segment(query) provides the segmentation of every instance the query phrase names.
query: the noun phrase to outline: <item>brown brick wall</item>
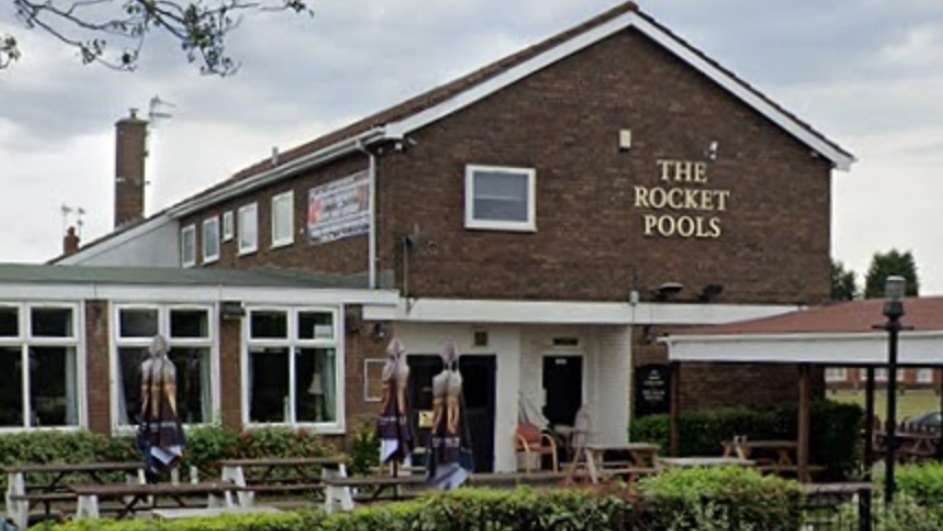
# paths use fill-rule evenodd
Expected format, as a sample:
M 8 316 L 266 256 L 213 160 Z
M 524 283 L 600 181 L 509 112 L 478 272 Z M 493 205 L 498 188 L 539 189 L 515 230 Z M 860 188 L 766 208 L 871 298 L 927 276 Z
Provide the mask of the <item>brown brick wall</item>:
M 242 406 L 241 402 L 243 394 L 241 364 L 241 319 L 225 319 L 218 315 L 220 336 L 220 386 L 222 423 L 224 427 L 232 429 L 242 429 Z
M 116 124 L 116 151 L 115 214 L 114 225 L 116 229 L 125 224 L 143 219 L 144 211 L 145 167 L 147 122 L 138 118 L 132 117 L 121 119 Z
M 108 301 L 91 300 L 85 302 L 86 350 L 86 381 L 87 403 L 89 419 L 89 429 L 95 433 L 111 434 L 110 403 L 109 322 Z
M 306 233 L 308 194 L 310 188 L 365 170 L 368 163 L 366 155 L 358 154 L 279 183 L 186 217 L 181 222 L 181 228 L 195 223 L 197 238 L 197 264 L 202 265 L 202 221 L 213 216 L 220 216 L 220 234 L 222 234 L 222 214 L 226 211 L 233 211 L 235 235 L 232 240 L 221 243 L 220 258 L 217 262 L 205 265 L 209 267 L 231 267 L 242 268 L 273 267 L 347 274 L 361 273 L 367 270 L 368 242 L 366 236 L 356 236 L 316 246 L 309 244 Z M 272 249 L 272 237 L 271 198 L 290 190 L 294 190 L 295 212 L 295 239 L 292 245 Z M 238 210 L 241 206 L 257 201 L 259 228 L 258 252 L 238 257 Z
M 686 288 L 675 300 L 694 302 L 701 287 L 718 282 L 725 287 L 717 302 L 740 303 L 814 304 L 827 300 L 829 290 L 830 216 L 830 163 L 716 85 L 638 33 L 628 29 L 413 134 L 406 152 L 387 151 L 378 159 L 379 270 L 394 270 L 396 286 L 420 297 L 626 301 L 633 284 L 648 301 L 655 287 L 666 281 L 681 282 Z M 366 169 L 367 157 L 356 155 L 181 220 L 196 225 L 199 258 L 201 220 L 256 200 L 259 206 L 259 252 L 237 258 L 235 240 L 222 244 L 218 266 L 246 268 L 264 266 L 347 273 L 367 270 L 367 238 L 362 236 L 318 246 L 309 245 L 304 234 L 308 188 Z M 718 158 L 708 164 L 708 189 L 730 190 L 727 211 L 719 214 L 724 232 L 718 239 L 645 237 L 642 211 L 634 208 L 634 186 L 659 186 L 658 159 L 702 161 L 709 142 L 719 141 Z M 537 171 L 537 233 L 466 231 L 464 227 L 464 183 L 466 163 L 531 167 Z M 726 366 L 685 368 L 684 406 L 697 399 L 699 407 L 736 403 L 766 404 L 794 400 L 797 387 L 794 367 Z M 382 345 L 358 335 L 349 335 L 347 349 L 348 420 L 351 432 L 373 412 L 373 405 L 362 401 L 363 358 L 383 356 Z M 270 197 L 289 189 L 295 190 L 296 240 L 291 247 L 271 249 Z M 403 236 L 419 227 L 421 243 L 409 253 L 409 279 L 404 279 Z M 637 364 L 665 357 L 657 347 L 637 347 Z M 631 129 L 634 143 L 628 152 L 617 148 L 619 130 Z M 239 413 L 224 406 L 226 416 Z
M 381 245 L 383 266 L 402 268 L 400 241 L 418 223 L 425 244 L 410 256 L 408 289 L 416 296 L 624 301 L 636 276 L 645 300 L 662 281 L 679 281 L 689 288 L 680 297 L 691 301 L 705 284 L 720 283 L 726 287 L 719 300 L 746 303 L 817 303 L 827 298 L 829 282 L 830 182 L 828 161 L 811 157 L 809 149 L 638 33 L 625 31 L 412 135 L 416 143 L 404 153 L 381 158 L 380 185 L 384 222 Z M 709 189 L 730 190 L 729 209 L 722 214 L 723 234 L 719 239 L 681 239 L 643 236 L 642 213 L 634 208 L 634 185 L 658 185 L 657 159 L 704 160 L 704 151 L 711 140 L 719 140 L 719 158 L 708 166 Z M 537 171 L 537 233 L 520 233 L 464 230 L 464 170 L 467 163 L 531 167 Z M 634 143 L 630 151 L 617 150 L 618 131 L 631 128 Z

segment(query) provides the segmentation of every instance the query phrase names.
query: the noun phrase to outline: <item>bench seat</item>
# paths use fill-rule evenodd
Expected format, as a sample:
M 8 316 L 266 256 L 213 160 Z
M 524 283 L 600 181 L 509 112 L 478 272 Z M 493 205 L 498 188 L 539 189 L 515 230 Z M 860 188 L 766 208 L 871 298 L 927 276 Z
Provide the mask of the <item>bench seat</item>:
M 280 509 L 270 506 L 254 506 L 243 508 L 168 508 L 154 509 L 149 512 L 155 520 L 171 520 L 187 518 L 212 517 L 219 516 L 225 514 L 242 514 L 275 513 L 280 512 Z

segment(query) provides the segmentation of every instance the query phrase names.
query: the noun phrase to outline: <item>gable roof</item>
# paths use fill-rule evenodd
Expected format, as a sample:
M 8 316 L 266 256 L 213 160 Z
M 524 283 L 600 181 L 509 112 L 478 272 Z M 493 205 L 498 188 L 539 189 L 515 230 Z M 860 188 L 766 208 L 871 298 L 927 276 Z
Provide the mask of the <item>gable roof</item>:
M 453 81 L 445 84 L 280 154 L 277 162 L 267 159 L 239 171 L 229 179 L 194 196 L 171 209 L 171 215 L 182 216 L 214 203 L 353 152 L 370 143 L 401 139 L 407 134 L 428 125 L 500 90 L 539 70 L 625 29 L 632 28 L 642 33 L 706 76 L 832 163 L 838 170 L 848 170 L 855 159 L 853 155 L 769 98 L 641 11 L 634 2 L 626 2 L 583 23 Z
M 873 299 L 834 304 L 772 317 L 707 327 L 695 327 L 675 330 L 658 340 L 668 346 L 669 359 L 676 361 L 763 363 L 808 363 L 836 366 L 861 365 L 885 365 L 888 358 L 888 332 L 881 327 L 887 321 L 882 312 L 884 299 Z M 940 366 L 943 362 L 943 297 L 906 298 L 903 303 L 906 313 L 901 320 L 904 329 L 899 336 L 899 361 L 902 365 L 921 366 Z
M 881 325 L 887 320 L 882 314 L 884 299 L 871 299 L 838 303 L 761 319 L 749 320 L 714 326 L 695 327 L 675 330 L 670 335 L 674 337 L 695 336 L 730 336 L 804 334 L 841 334 L 874 333 L 876 325 Z M 906 298 L 904 302 L 905 314 L 902 319 L 903 324 L 918 331 L 943 331 L 943 296 Z

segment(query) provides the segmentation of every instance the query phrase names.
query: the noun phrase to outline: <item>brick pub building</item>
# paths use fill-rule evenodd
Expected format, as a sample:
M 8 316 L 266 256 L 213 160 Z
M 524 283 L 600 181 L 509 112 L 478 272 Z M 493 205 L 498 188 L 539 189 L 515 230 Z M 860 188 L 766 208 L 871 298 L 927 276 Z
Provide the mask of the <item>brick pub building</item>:
M 146 122 L 133 117 L 120 120 L 115 233 L 81 247 L 73 238 L 55 265 L 0 268 L 0 315 L 8 315 L 7 369 L 23 375 L 22 399 L 1 397 L 0 408 L 22 411 L 2 423 L 6 430 L 52 425 L 85 426 L 104 433 L 126 428 L 134 400 L 133 369 L 152 333 L 169 335 L 179 373 L 191 383 L 182 390 L 188 423 L 219 421 L 233 427 L 272 425 L 305 426 L 330 436 L 348 436 L 374 420 L 385 342 L 394 334 L 404 340 L 412 367 L 411 400 L 418 410 L 430 407 L 429 381 L 439 367 L 436 355 L 447 340 L 459 347 L 478 467 L 497 470 L 515 469 L 513 438 L 521 396 L 539 406 L 554 423 L 568 423 L 584 404 L 594 419 L 594 438 L 623 440 L 632 417 L 634 368 L 665 363 L 665 348 L 653 340 L 666 329 L 776 315 L 826 301 L 829 294 L 831 171 L 849 169 L 853 156 L 629 3 L 470 74 L 260 163 L 148 219 L 140 219 L 144 168 L 132 154 L 146 134 Z M 796 369 L 742 364 L 702 365 L 684 369 L 684 409 L 737 404 L 760 406 L 796 400 Z M 25 373 L 38 345 L 46 349 L 56 384 L 40 387 Z

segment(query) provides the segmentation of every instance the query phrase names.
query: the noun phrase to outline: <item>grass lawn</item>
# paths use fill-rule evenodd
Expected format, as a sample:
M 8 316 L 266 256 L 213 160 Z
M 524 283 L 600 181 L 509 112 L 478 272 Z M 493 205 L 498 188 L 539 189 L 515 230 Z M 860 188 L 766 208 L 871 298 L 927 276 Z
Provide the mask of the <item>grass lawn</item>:
M 911 390 L 898 395 L 897 406 L 897 417 L 898 421 L 932 411 L 940 410 L 941 398 L 933 390 Z M 837 401 L 857 404 L 864 408 L 865 404 L 865 393 L 862 389 L 858 391 L 848 390 L 840 390 L 834 393 L 830 392 L 826 394 L 827 398 Z M 887 400 L 886 392 L 882 390 L 875 390 L 875 414 L 882 419 L 886 416 Z

